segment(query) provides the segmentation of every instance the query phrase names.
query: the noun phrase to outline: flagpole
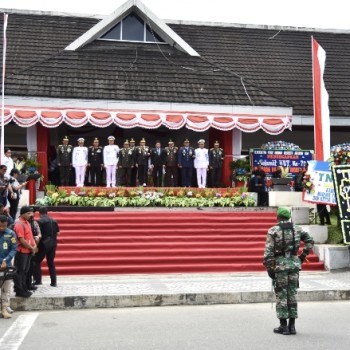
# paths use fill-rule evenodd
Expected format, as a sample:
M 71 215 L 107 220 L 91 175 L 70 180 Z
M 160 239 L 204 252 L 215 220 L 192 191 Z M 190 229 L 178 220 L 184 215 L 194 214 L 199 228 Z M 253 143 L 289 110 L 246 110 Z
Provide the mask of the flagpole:
M 6 34 L 8 15 L 4 13 L 4 17 L 3 38 L 3 56 L 2 77 L 2 104 L 1 125 L 1 134 L 0 155 L 0 163 L 2 163 L 2 159 L 4 155 L 4 137 L 5 115 L 5 78 L 6 56 L 6 49 L 7 45 Z
M 313 96 L 313 106 L 314 130 L 314 157 L 316 154 L 316 119 L 315 100 L 315 81 L 314 62 L 314 44 L 313 46 L 314 39 L 312 35 L 311 38 L 311 42 L 312 54 L 311 58 L 312 66 L 312 78 Z

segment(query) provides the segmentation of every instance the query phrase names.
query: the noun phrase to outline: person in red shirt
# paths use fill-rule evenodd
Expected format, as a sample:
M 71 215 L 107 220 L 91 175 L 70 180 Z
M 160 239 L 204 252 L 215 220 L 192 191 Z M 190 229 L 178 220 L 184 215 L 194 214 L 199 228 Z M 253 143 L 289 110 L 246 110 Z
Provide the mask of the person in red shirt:
M 16 222 L 14 226 L 14 230 L 16 234 L 18 242 L 17 251 L 15 258 L 15 265 L 17 272 L 15 280 L 15 288 L 16 296 L 21 297 L 29 297 L 33 294 L 28 290 L 26 282 L 27 274 L 30 267 L 31 260 L 35 253 L 37 248 L 33 235 L 31 227 L 29 220 L 33 215 L 33 208 L 27 206 L 23 206 L 20 211 L 20 216 Z

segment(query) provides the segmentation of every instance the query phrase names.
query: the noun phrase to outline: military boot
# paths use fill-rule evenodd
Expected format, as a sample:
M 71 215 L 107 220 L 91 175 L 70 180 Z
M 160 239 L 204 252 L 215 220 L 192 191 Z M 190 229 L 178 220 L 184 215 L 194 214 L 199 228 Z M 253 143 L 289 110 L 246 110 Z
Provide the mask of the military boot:
M 280 326 L 276 328 L 273 329 L 274 333 L 286 335 L 289 335 L 290 333 L 287 323 L 287 319 L 280 319 Z
M 291 335 L 295 335 L 296 334 L 295 323 L 295 318 L 291 318 L 289 319 L 289 323 L 288 327 Z
M 6 308 L 2 308 L 1 314 L 4 319 L 8 319 L 12 317 L 12 315 L 8 312 Z

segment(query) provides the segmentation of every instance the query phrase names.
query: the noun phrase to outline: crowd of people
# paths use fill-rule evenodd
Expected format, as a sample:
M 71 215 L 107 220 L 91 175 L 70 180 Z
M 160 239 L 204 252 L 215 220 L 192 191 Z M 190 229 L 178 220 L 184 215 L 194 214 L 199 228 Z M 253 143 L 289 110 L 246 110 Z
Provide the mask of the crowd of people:
M 88 147 L 84 145 L 85 139 L 81 137 L 77 140 L 78 144 L 76 147 L 70 146 L 68 137 L 64 137 L 61 145 L 57 147 L 56 163 L 59 170 L 60 183 L 63 187 L 71 185 L 70 175 L 73 167 L 75 172 L 75 185 L 81 187 L 85 185 L 113 187 L 118 186 L 143 186 L 190 187 L 195 184 L 200 188 L 209 187 L 222 187 L 221 176 L 225 154 L 218 141 L 213 144 L 213 148 L 209 149 L 205 148 L 205 140 L 201 139 L 197 142 L 198 146 L 196 149 L 190 146 L 190 140 L 184 139 L 182 148 L 175 146 L 174 141 L 169 140 L 167 147 L 162 147 L 160 141 L 156 141 L 154 147 L 147 146 L 145 138 L 141 139 L 138 146 L 133 138 L 124 141 L 122 148 L 115 144 L 115 136 L 108 136 L 108 143 L 105 147 L 100 146 L 98 138 L 94 139 L 92 145 Z M 195 179 L 192 177 L 196 174 Z
M 13 278 L 15 296 L 29 298 L 42 282 L 41 264 L 46 256 L 52 287 L 57 287 L 57 281 L 55 263 L 55 257 L 57 245 L 57 237 L 59 234 L 59 227 L 56 221 L 48 215 L 47 207 L 40 207 L 38 211 L 40 216 L 39 220 L 34 220 L 34 209 L 28 206 L 23 206 L 20 210 L 19 216 L 15 222 L 11 221 L 12 218 L 4 212 L 0 212 L 0 260 L 1 258 L 0 272 L 2 272 L 2 278 L 0 278 L 1 296 L 1 316 L 4 318 L 10 318 L 13 311 L 10 307 L 10 297 Z M 6 273 L 13 263 L 16 269 L 15 275 L 10 278 L 6 278 Z

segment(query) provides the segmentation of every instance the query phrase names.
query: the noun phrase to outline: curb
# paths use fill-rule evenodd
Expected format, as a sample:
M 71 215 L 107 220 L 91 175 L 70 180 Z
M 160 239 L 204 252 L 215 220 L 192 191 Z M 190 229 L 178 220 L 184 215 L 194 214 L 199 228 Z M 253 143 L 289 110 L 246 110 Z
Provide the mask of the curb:
M 85 309 L 104 308 L 148 307 L 163 306 L 202 305 L 229 304 L 269 303 L 276 301 L 271 292 L 263 291 L 255 292 L 212 293 L 159 294 L 125 295 L 66 296 L 43 297 L 17 298 L 11 298 L 11 307 L 18 311 L 31 311 Z M 350 290 L 334 290 L 302 291 L 298 291 L 298 301 L 303 302 L 336 301 L 350 300 Z

